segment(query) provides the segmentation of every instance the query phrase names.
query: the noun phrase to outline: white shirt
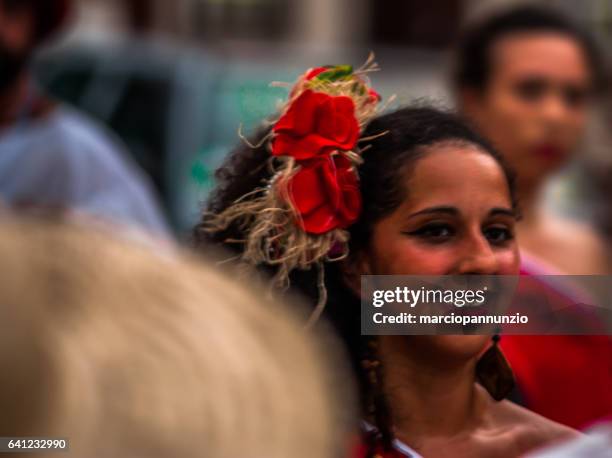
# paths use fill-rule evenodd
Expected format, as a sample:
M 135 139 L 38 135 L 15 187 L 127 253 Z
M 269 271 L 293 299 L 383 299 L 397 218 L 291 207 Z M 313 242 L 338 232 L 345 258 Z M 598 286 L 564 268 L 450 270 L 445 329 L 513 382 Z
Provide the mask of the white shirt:
M 144 230 L 159 236 L 167 236 L 169 232 L 147 177 L 125 154 L 117 142 L 99 126 L 75 110 L 61 106 L 42 119 L 26 119 L 0 132 L 0 200 L 11 206 L 58 207 L 111 222 Z
M 410 447 L 398 439 L 393 439 L 393 446 L 395 450 L 401 453 L 408 458 L 424 458 Z M 369 433 L 376 431 L 375 427 L 366 421 L 362 421 L 362 426 L 363 430 Z

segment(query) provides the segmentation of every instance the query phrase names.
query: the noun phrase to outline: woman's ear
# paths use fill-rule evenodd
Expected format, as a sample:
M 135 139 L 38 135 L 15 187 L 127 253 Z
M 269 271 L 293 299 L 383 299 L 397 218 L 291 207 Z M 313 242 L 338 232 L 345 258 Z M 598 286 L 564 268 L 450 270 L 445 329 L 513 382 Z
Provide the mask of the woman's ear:
M 358 254 L 350 255 L 342 262 L 341 269 L 344 282 L 357 296 L 361 296 L 361 275 L 371 275 L 372 273 L 367 255 L 363 253 Z

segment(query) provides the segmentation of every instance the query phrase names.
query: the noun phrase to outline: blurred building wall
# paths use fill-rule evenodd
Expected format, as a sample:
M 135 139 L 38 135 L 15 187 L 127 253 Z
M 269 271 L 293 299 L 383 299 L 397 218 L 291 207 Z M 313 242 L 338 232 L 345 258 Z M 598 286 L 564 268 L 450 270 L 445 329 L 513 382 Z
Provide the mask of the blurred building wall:
M 372 22 L 388 22 L 392 19 L 395 24 L 379 24 L 382 29 L 404 23 L 408 29 L 412 20 L 422 24 L 428 22 L 427 15 L 432 16 L 441 34 L 445 32 L 450 20 L 460 21 L 484 14 L 497 8 L 522 3 L 532 3 L 561 8 L 577 20 L 590 24 L 597 31 L 609 34 L 612 22 L 612 0 L 540 0 L 528 2 L 524 0 L 430 0 L 425 3 L 418 0 L 304 0 L 77 0 L 80 10 L 78 26 L 83 30 L 134 31 L 164 35 L 187 41 L 214 41 L 236 38 L 243 40 L 282 41 L 317 46 L 345 46 L 369 41 L 374 30 Z M 390 14 L 379 15 L 380 10 Z
M 76 12 L 73 23 L 73 32 L 80 35 L 92 35 L 117 31 L 124 31 L 128 28 L 125 13 L 125 4 L 120 0 L 79 0 L 74 2 L 76 7 Z

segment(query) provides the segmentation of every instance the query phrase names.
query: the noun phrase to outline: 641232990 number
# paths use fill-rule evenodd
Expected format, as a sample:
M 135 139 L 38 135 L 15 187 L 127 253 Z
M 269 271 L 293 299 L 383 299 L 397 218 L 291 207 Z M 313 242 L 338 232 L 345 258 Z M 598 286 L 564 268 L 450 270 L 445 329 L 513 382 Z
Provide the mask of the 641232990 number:
M 36 450 L 57 451 L 67 451 L 69 446 L 68 440 L 63 438 L 22 437 L 0 437 L 0 453 L 13 452 L 13 453 L 23 451 L 23 452 Z

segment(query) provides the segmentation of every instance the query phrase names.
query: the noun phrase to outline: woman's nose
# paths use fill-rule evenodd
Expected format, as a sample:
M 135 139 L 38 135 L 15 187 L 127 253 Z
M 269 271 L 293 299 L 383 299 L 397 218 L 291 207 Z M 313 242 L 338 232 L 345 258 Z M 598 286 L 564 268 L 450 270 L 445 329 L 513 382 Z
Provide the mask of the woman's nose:
M 567 117 L 567 107 L 565 103 L 559 95 L 552 95 L 542 102 L 541 111 L 542 118 L 549 128 L 562 128 Z
M 497 274 L 499 269 L 499 262 L 488 240 L 481 233 L 478 235 L 472 235 L 462 244 L 459 262 L 457 268 L 459 274 L 469 274 L 492 275 Z

